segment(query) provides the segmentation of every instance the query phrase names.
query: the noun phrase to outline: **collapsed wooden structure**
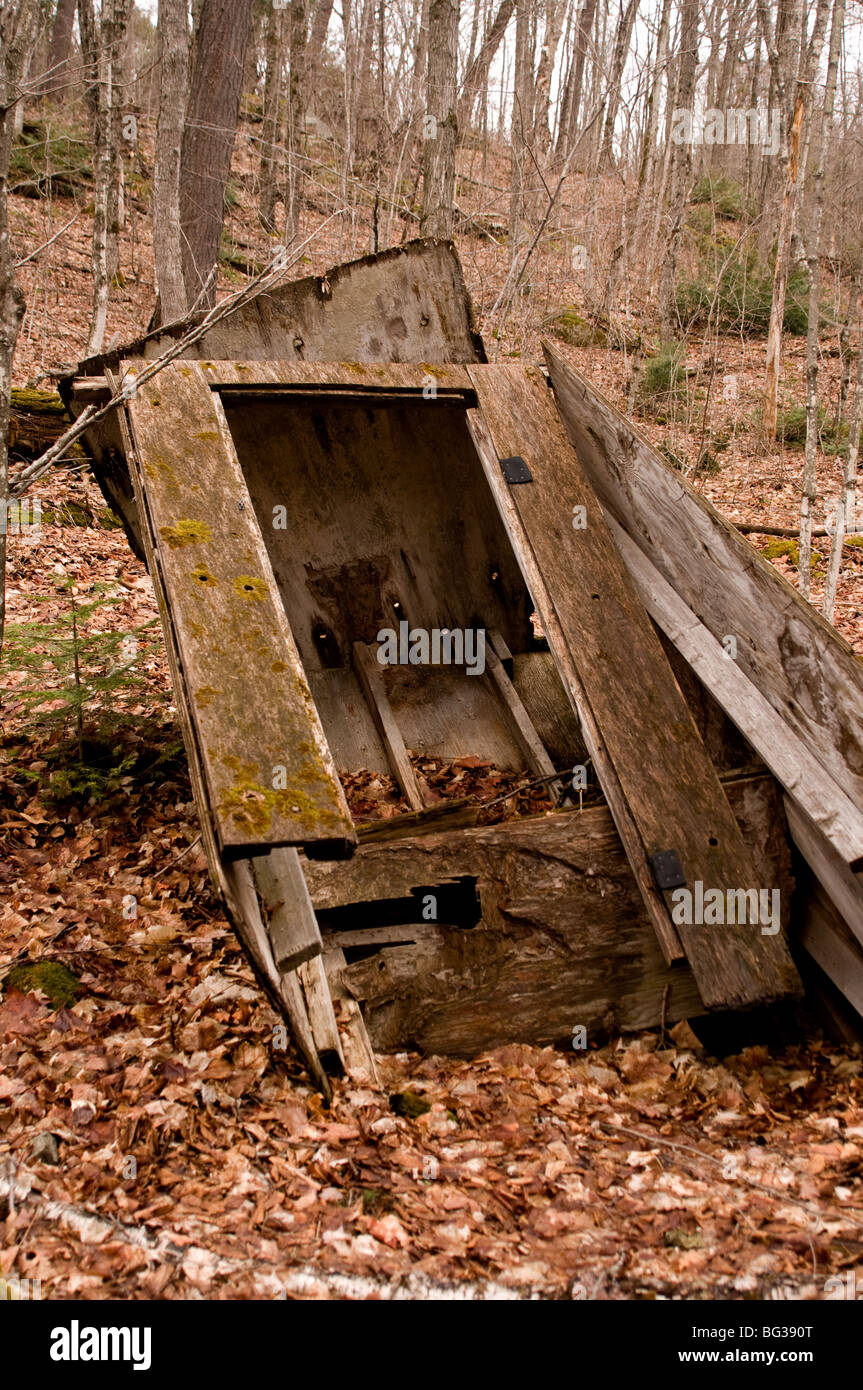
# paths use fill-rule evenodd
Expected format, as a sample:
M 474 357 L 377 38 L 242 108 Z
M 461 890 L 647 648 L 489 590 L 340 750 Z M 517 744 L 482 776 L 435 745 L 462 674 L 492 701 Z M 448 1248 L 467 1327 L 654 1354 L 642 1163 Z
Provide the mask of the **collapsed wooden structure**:
M 554 1041 L 584 1028 L 636 1027 L 793 998 L 802 988 L 790 948 L 812 958 L 858 1012 L 863 1012 L 863 671 L 850 649 L 720 515 L 663 462 L 625 419 L 549 347 L 546 369 L 485 363 L 453 247 L 429 240 L 286 286 L 142 386 L 89 439 L 98 478 L 147 563 L 156 587 L 210 870 L 258 972 L 322 1087 L 334 1067 L 374 1074 L 373 1051 L 407 1047 L 466 1054 L 509 1040 Z M 545 777 L 589 766 L 605 802 L 482 827 L 427 807 L 409 755 L 416 751 L 446 759 L 473 756 Z M 483 633 L 484 667 L 379 663 L 378 635 L 403 624 L 410 632 Z M 357 836 L 337 771 L 392 771 L 413 811 Z M 85 365 L 61 387 L 73 411 L 138 373 L 160 344 L 156 337 Z M 742 908 L 734 923 L 679 912 L 682 888 Z M 758 914 L 748 890 L 776 893 L 776 921 Z

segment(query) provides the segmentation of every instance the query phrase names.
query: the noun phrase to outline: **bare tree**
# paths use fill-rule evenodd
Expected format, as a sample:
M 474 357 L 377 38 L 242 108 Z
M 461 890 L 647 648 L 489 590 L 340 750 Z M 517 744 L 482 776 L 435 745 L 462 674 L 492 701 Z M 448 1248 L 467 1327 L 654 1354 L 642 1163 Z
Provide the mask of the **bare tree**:
M 305 79 L 307 48 L 307 17 L 306 0 L 292 0 L 290 8 L 290 63 L 289 72 L 287 156 L 287 185 L 285 235 L 285 242 L 287 246 L 299 235 L 303 180 L 302 160 L 306 86 Z M 366 0 L 366 10 L 370 8 L 371 0 Z
M 58 0 L 56 12 L 54 18 L 48 64 L 48 68 L 42 90 L 46 93 L 56 92 L 62 89 L 69 80 L 68 69 L 68 61 L 71 53 L 76 6 L 76 0 Z
M 828 12 L 828 0 L 818 0 L 812 34 L 807 48 L 802 45 L 795 92 L 794 113 L 788 137 L 788 159 L 777 243 L 771 310 L 767 344 L 765 388 L 762 415 L 762 430 L 766 440 L 775 439 L 785 303 L 797 204 L 801 138 L 805 118 L 811 105 L 813 79 L 822 47 Z M 774 35 L 770 32 L 765 0 L 758 0 L 758 11 L 774 81 L 784 92 L 785 82 Z M 798 27 L 803 21 L 804 9 L 802 0 L 789 0 L 793 7 L 787 22 Z
M 691 166 L 691 144 L 685 140 L 674 144 L 671 153 L 670 229 L 660 273 L 659 306 L 660 332 L 663 341 L 670 341 L 676 336 L 677 318 L 675 299 L 675 284 Z M 675 107 L 689 111 L 692 107 L 697 69 L 699 4 L 697 0 L 682 0 L 679 67 L 674 102 Z
M 194 45 L 187 117 L 182 142 L 180 199 L 184 282 L 188 304 L 212 304 L 215 292 L 212 273 L 218 262 L 224 213 L 224 200 L 240 108 L 244 59 L 253 0 L 203 0 Z
M 820 273 L 821 233 L 824 203 L 825 155 L 828 137 L 832 125 L 839 59 L 845 10 L 844 0 L 833 0 L 828 63 L 823 104 L 815 135 L 815 167 L 812 180 L 812 208 L 810 225 L 807 236 L 807 260 L 809 279 L 809 291 L 806 359 L 806 378 L 807 382 L 805 459 L 801 503 L 798 582 L 801 592 L 808 598 L 810 593 L 811 539 L 812 515 L 816 496 L 817 476 L 817 453 L 819 430 L 818 389 L 818 338 L 820 314 Z M 844 505 L 840 505 L 840 513 L 844 523 Z
M 169 322 L 182 317 L 188 308 L 184 278 L 180 218 L 181 152 L 188 96 L 189 54 L 188 16 L 186 0 L 158 0 L 159 105 L 154 168 L 153 233 L 156 285 L 158 298 L 157 321 Z
M 470 122 L 475 104 L 480 92 L 485 92 L 490 69 L 515 10 L 515 0 L 502 0 L 493 21 L 484 37 L 479 50 L 466 72 L 458 105 L 458 124 L 460 130 L 466 128 Z
M 278 147 L 279 143 L 283 56 L 283 10 L 271 1 L 267 17 L 265 56 L 266 67 L 263 102 L 262 140 L 260 166 L 259 211 L 262 224 L 269 231 L 275 231 L 275 212 L 277 193 Z
M 574 141 L 582 98 L 585 65 L 591 32 L 597 7 L 597 0 L 582 0 L 578 15 L 572 60 L 564 90 L 559 121 L 556 151 L 559 157 L 565 157 Z
M 420 225 L 421 234 L 446 237 L 452 233 L 455 177 L 455 157 L 458 125 L 456 103 L 458 47 L 459 0 L 431 0 L 429 15 L 427 100 L 425 139 L 423 149 L 423 198 Z
M 22 79 L 29 59 L 39 13 L 39 0 L 5 0 L 0 9 L 0 579 L 5 571 L 8 512 L 8 443 L 13 359 L 25 306 L 23 293 L 18 282 L 8 220 L 8 178 L 17 103 L 23 98 Z M 0 585 L 0 647 L 2 644 L 5 622 L 5 586 Z

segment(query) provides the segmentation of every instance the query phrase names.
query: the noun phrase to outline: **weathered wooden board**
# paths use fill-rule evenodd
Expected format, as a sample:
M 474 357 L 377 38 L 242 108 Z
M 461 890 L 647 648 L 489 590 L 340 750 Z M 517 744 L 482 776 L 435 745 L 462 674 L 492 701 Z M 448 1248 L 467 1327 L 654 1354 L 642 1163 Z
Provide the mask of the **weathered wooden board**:
M 467 367 L 459 365 L 416 363 L 366 363 L 350 360 L 326 362 L 296 362 L 280 360 L 207 359 L 199 363 L 212 388 L 235 393 L 239 390 L 257 396 L 257 388 L 274 398 L 277 392 L 323 396 L 343 394 L 354 401 L 359 393 L 362 400 L 376 399 L 385 404 L 403 394 L 414 394 L 434 405 L 450 403 L 462 404 L 464 397 L 473 397 L 473 386 Z
M 545 352 L 558 406 L 582 465 L 602 503 L 715 638 L 735 637 L 740 668 L 857 806 L 863 808 L 863 665 L 841 637 L 714 507 L 663 461 L 624 416 L 546 343 Z
M 608 524 L 648 612 L 673 642 L 698 677 L 725 710 L 767 766 L 849 865 L 863 858 L 863 813 L 837 784 L 794 731 L 742 671 L 723 646 L 694 614 L 619 524 L 611 517 Z
M 250 863 L 267 924 L 268 935 L 277 969 L 281 972 L 292 970 L 322 953 L 321 936 L 311 903 L 297 850 L 289 847 L 276 847 L 269 854 L 255 856 Z
M 663 960 L 611 816 L 604 806 L 360 847 L 348 864 L 307 863 L 305 869 L 312 899 L 321 921 L 325 963 L 332 943 L 348 954 L 342 978 L 361 1002 L 370 1038 L 380 1052 L 416 1047 L 422 1051 L 469 1055 L 509 1041 L 548 1043 L 568 1038 L 579 1023 L 593 1036 L 601 1029 L 652 1027 L 704 1012 L 692 973 L 686 965 L 669 969 Z M 779 795 L 771 777 L 730 780 L 724 786 L 743 834 L 752 847 L 757 881 L 780 887 L 784 924 L 790 911 L 789 851 Z M 466 876 L 475 877 L 482 915 L 473 928 L 420 920 L 422 894 Z M 411 898 L 417 923 L 400 931 L 410 945 L 386 945 L 370 956 L 374 901 Z M 344 914 L 351 903 L 360 904 L 355 952 Z M 331 932 L 326 913 L 342 908 Z M 399 937 L 391 927 L 382 936 Z
M 205 792 L 205 775 L 180 654 L 171 623 L 164 623 L 164 633 L 167 659 L 171 673 L 175 703 L 187 752 L 192 790 L 198 809 L 202 841 L 212 882 L 248 953 L 255 975 L 274 1006 L 288 1018 L 295 1044 L 308 1065 L 311 1075 L 326 1096 L 330 1095 L 329 1083 L 317 1053 L 303 994 L 295 974 L 279 972 L 261 913 L 248 860 L 225 861 L 220 854 L 210 807 Z M 118 429 L 139 503 L 146 558 L 160 612 L 167 613 L 165 590 L 148 511 L 144 501 L 141 476 L 125 413 L 118 417 Z M 110 386 L 115 391 L 117 383 L 109 371 Z
M 473 362 L 486 360 L 481 338 L 473 331 L 470 304 L 458 258 L 452 243 L 425 239 L 331 268 L 324 275 L 288 280 L 237 309 L 232 315 L 205 333 L 185 354 L 187 359 L 283 360 L 292 363 L 349 359 L 355 362 Z M 109 419 L 85 435 L 96 475 L 107 501 L 121 517 L 133 549 L 143 557 L 142 542 L 129 475 L 122 451 L 117 449 Z M 76 372 L 60 380 L 60 392 L 75 415 L 84 406 L 84 387 L 76 399 L 75 383 L 117 368 L 122 360 L 159 357 L 204 316 L 199 314 L 82 362 Z
M 676 850 L 690 891 L 700 881 L 704 892 L 773 887 L 758 882 L 750 854 L 660 644 L 610 534 L 599 503 L 569 442 L 539 370 L 487 366 L 469 369 L 497 459 L 484 450 L 483 461 L 546 634 L 565 680 L 576 672 L 577 686 L 570 685 L 594 764 L 632 862 L 642 870 L 646 858 L 662 850 Z M 783 938 L 764 934 L 756 923 L 717 926 L 680 923 L 677 929 L 707 1008 L 744 1007 L 795 993 L 800 983 Z M 531 482 L 501 489 L 499 458 L 522 455 L 533 474 Z M 641 843 L 634 843 L 631 822 L 621 815 L 620 791 Z
M 353 826 L 308 687 L 230 435 L 199 365 L 172 365 L 130 401 L 129 417 L 169 611 L 162 619 L 175 627 L 219 843 L 225 853 L 238 854 L 273 845 L 320 845 L 321 850 L 343 855 L 355 841 Z

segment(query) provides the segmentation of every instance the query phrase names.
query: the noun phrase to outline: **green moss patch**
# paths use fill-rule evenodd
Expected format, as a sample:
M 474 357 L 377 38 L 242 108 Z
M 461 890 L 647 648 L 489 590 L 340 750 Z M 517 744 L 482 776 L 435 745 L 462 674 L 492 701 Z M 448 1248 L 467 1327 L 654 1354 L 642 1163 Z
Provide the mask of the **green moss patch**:
M 13 967 L 6 979 L 6 985 L 23 993 L 39 990 L 44 993 L 55 1008 L 69 1007 L 73 1004 L 83 987 L 80 980 L 60 962 L 48 960 L 28 962 Z

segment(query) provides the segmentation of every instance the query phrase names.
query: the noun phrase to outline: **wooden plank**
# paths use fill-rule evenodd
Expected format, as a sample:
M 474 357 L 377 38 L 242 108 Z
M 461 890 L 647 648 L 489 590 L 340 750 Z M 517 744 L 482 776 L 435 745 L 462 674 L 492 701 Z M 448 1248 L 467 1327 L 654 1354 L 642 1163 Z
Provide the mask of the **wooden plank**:
M 789 830 L 793 841 L 850 931 L 863 946 L 863 886 L 859 875 L 853 874 L 837 853 L 818 825 L 811 820 L 802 807 L 794 798 L 786 794 L 785 807 Z
M 203 766 L 181 659 L 171 623 L 162 623 L 175 704 L 186 748 L 193 795 L 198 809 L 202 840 L 211 880 L 247 953 L 258 981 L 274 1006 L 288 1021 L 293 1039 L 315 1082 L 327 1098 L 331 1098 L 331 1089 L 315 1047 L 304 1002 L 296 975 L 279 973 L 261 916 L 247 861 L 223 863 L 219 850 L 212 817 L 206 796 Z M 160 613 L 166 614 L 167 607 L 158 554 L 154 545 L 151 519 L 144 496 L 140 472 L 125 413 L 118 411 L 117 422 L 134 489 L 147 563 Z M 116 390 L 117 381 L 108 373 L 111 391 Z
M 331 936 L 324 912 L 349 905 L 417 895 L 468 876 L 476 881 L 482 916 L 474 927 L 422 922 L 402 930 L 423 932 L 413 945 L 386 943 L 373 955 L 347 965 L 343 976 L 360 1000 L 370 1037 L 379 1052 L 413 1049 L 467 1056 L 513 1040 L 546 1044 L 571 1037 L 574 1025 L 583 1024 L 591 1041 L 609 1030 L 657 1026 L 664 1013 L 668 1023 L 704 1012 L 689 966 L 666 968 L 609 810 L 600 806 L 360 848 L 346 865 L 310 863 L 307 870 L 311 896 L 323 919 L 324 961 L 328 961 Z M 784 929 L 791 907 L 790 851 L 783 821 L 781 795 L 771 777 L 730 778 L 724 785 L 747 842 L 752 844 L 758 881 L 780 886 Z M 339 912 L 337 932 L 340 945 L 348 935 Z
M 491 491 L 506 526 L 510 541 L 521 565 L 526 585 L 541 614 L 543 627 L 567 696 L 580 722 L 582 736 L 610 807 L 666 963 L 682 962 L 686 957 L 680 939 L 671 921 L 667 905 L 655 883 L 637 825 L 626 800 L 613 763 L 606 750 L 602 733 L 594 717 L 539 568 L 527 541 L 514 501 L 500 471 L 499 456 L 480 412 L 469 412 L 469 427 Z
M 495 649 L 496 645 L 494 637 L 490 634 L 486 644 L 485 655 L 487 669 L 508 713 L 516 737 L 524 755 L 528 766 L 538 777 L 553 774 L 556 770 L 530 719 L 518 693 L 506 672 L 502 660 Z
M 718 641 L 730 635 L 737 641 L 737 661 L 745 674 L 858 807 L 863 807 L 863 666 L 847 643 L 712 505 L 662 460 L 636 428 L 549 345 L 543 344 L 558 406 L 582 465 L 602 503 Z
M 533 474 L 533 482 L 507 488 L 506 511 L 511 536 L 550 645 L 569 683 L 596 769 L 626 847 L 644 880 L 645 859 L 660 850 L 676 850 L 690 892 L 699 881 L 705 893 L 718 889 L 724 902 L 729 890 L 771 887 L 757 882 L 751 856 L 656 635 L 612 539 L 596 497 L 571 448 L 540 371 L 506 366 L 469 369 L 495 450 L 482 455 L 488 478 L 499 498 L 500 458 L 521 453 Z M 797 993 L 800 981 L 782 936 L 763 934 L 758 924 L 749 922 L 716 928 L 706 924 L 675 924 L 707 1008 L 743 1007 Z M 631 822 L 619 816 L 622 801 L 629 808 Z
M 303 963 L 320 954 L 322 949 L 320 933 L 296 848 L 278 847 L 265 856 L 256 856 L 250 861 L 257 888 L 264 908 L 270 940 L 276 965 L 281 972 L 295 969 Z
M 381 669 L 372 651 L 365 643 L 355 642 L 353 648 L 354 667 L 383 742 L 393 772 L 412 810 L 418 812 L 423 810 L 425 804 L 400 731 L 394 716 L 386 693 Z
M 680 597 L 619 524 L 609 517 L 608 523 L 616 543 L 637 586 L 646 609 L 684 657 L 686 661 L 784 787 L 848 865 L 863 858 L 863 815 L 801 740 Z
M 129 415 L 168 603 L 162 622 L 175 624 L 219 843 L 223 852 L 238 854 L 266 846 L 313 844 L 339 856 L 355 842 L 353 826 L 306 681 L 248 491 L 222 414 L 197 364 L 171 366 L 130 401 Z
M 320 954 L 301 965 L 297 972 L 303 990 L 316 1049 L 327 1069 L 331 1071 L 336 1066 L 339 1071 L 345 1071 L 345 1058 L 327 978 Z
M 337 947 L 328 947 L 322 959 L 329 989 L 337 1015 L 345 1068 L 353 1080 L 370 1084 L 376 1087 L 380 1085 L 374 1052 L 361 1008 L 344 979 L 346 964 L 343 951 Z
M 321 275 L 281 282 L 237 309 L 184 352 L 187 359 L 270 360 L 296 363 L 323 361 L 457 363 L 486 360 L 481 338 L 472 329 L 470 304 L 457 254 L 451 243 L 426 238 L 336 267 Z M 96 475 L 107 501 L 123 520 L 130 543 L 139 555 L 142 545 L 125 459 L 115 447 L 109 422 L 101 422 L 85 435 Z M 107 366 L 116 371 L 121 361 L 136 358 L 151 360 L 161 355 L 203 317 L 200 313 L 88 360 L 77 371 L 78 378 L 101 376 Z M 84 400 L 75 401 L 71 375 L 60 380 L 60 393 L 74 412 L 80 412 Z
M 859 1014 L 863 1015 L 863 953 L 856 942 L 846 932 L 842 921 L 830 900 L 816 883 L 810 887 L 805 903 L 801 905 L 802 923 L 798 933 L 798 940 Z
M 214 390 L 269 387 L 281 392 L 295 390 L 301 395 L 310 391 L 339 393 L 357 391 L 384 398 L 394 393 L 428 394 L 433 386 L 438 396 L 461 394 L 472 397 L 472 386 L 467 367 L 442 363 L 383 363 L 343 361 L 311 362 L 236 360 L 202 360 L 200 366 Z

